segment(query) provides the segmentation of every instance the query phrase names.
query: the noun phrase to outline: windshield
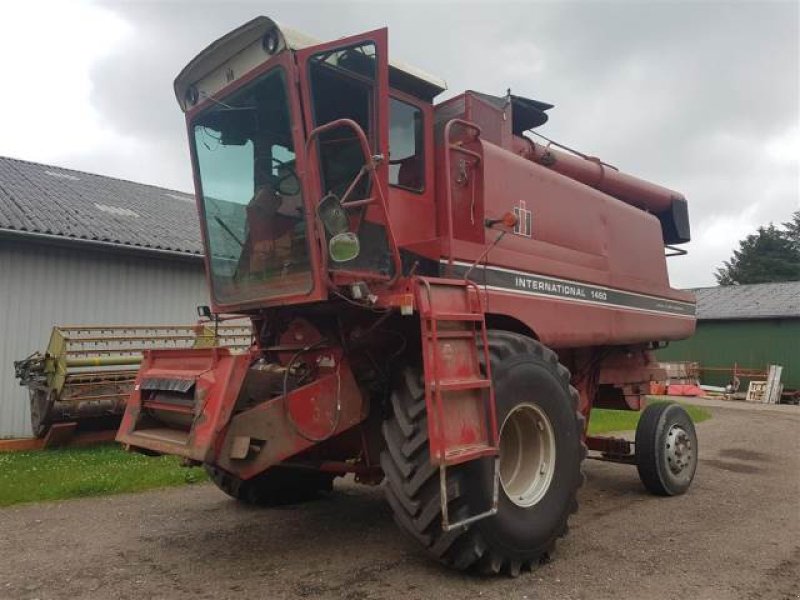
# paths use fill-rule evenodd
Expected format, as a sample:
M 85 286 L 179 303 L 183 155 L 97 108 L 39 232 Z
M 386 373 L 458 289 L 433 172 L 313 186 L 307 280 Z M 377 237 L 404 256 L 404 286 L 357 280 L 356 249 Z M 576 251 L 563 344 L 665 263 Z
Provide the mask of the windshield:
M 262 298 L 310 292 L 312 280 L 306 235 L 305 213 L 299 181 L 295 172 L 295 154 L 283 70 L 276 69 L 223 101 L 218 101 L 193 122 L 193 141 L 200 181 L 212 288 L 215 299 L 222 304 L 240 303 Z

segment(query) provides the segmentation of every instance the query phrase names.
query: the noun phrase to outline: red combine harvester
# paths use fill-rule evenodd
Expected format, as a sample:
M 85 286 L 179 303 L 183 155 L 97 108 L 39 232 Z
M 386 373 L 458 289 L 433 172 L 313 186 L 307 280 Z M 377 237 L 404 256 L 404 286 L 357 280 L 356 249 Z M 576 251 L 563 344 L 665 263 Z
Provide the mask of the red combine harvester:
M 650 380 L 662 378 L 649 352 L 665 341 L 691 336 L 695 326 L 693 295 L 669 287 L 665 254 L 689 239 L 687 204 L 680 194 L 622 173 L 597 159 L 541 145 L 522 134 L 546 122 L 548 104 L 513 95 L 498 97 L 469 91 L 435 106 L 431 100 L 446 88 L 441 80 L 388 58 L 386 28 L 321 44 L 261 16 L 211 44 L 175 80 L 176 97 L 186 116 L 212 303 L 203 313 L 249 315 L 254 339 L 249 349 L 202 348 L 146 351 L 116 439 L 132 450 L 182 456 L 188 464 L 203 464 L 222 491 L 246 503 L 273 504 L 301 501 L 331 488 L 333 478 L 352 472 L 364 484 L 383 484 L 397 522 L 436 558 L 456 568 L 515 574 L 548 556 L 574 510 L 587 450 L 600 459 L 635 464 L 646 487 L 659 495 L 681 494 L 690 486 L 697 462 L 697 441 L 691 420 L 677 404 L 646 407 L 634 442 L 586 435 L 591 407 L 642 410 Z

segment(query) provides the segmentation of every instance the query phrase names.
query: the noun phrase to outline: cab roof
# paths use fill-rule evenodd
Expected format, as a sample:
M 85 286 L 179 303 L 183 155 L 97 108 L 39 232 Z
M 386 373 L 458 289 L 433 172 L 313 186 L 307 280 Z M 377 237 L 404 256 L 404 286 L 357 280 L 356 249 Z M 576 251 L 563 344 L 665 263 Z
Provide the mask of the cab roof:
M 273 20 L 264 16 L 259 16 L 215 41 L 198 54 L 177 76 L 174 83 L 174 90 L 179 104 L 186 111 L 185 100 L 189 87 L 237 55 L 272 30 L 276 30 L 278 43 L 274 55 L 286 49 L 297 50 L 324 43 L 301 32 L 280 26 Z M 400 90 L 429 101 L 446 89 L 445 81 L 422 70 L 399 61 L 389 60 L 391 86 Z

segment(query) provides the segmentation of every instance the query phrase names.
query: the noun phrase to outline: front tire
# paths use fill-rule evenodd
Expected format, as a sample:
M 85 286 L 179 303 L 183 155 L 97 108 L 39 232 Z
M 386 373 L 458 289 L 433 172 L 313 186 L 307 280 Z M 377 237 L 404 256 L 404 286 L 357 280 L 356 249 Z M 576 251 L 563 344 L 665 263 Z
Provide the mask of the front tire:
M 500 450 L 501 487 L 497 514 L 466 527 L 447 532 L 442 531 L 438 469 L 429 460 L 427 421 L 422 381 L 418 370 L 406 369 L 391 395 L 393 414 L 385 421 L 383 429 L 387 447 L 380 459 L 386 478 L 386 495 L 398 524 L 420 542 L 437 559 L 457 569 L 472 569 L 492 574 L 505 572 L 515 577 L 521 570 L 548 558 L 558 538 L 566 533 L 568 516 L 577 510 L 576 493 L 583 480 L 580 467 L 586 452 L 582 440 L 584 419 L 577 411 L 578 394 L 569 384 L 569 372 L 559 364 L 555 353 L 533 339 L 507 332 L 491 331 L 488 338 L 498 421 L 501 427 Z M 493 459 L 481 459 L 447 469 L 449 511 L 454 521 L 484 510 L 491 504 Z
M 212 482 L 222 491 L 231 497 L 245 504 L 260 506 L 277 506 L 295 504 L 317 499 L 321 493 L 332 491 L 334 475 L 317 471 L 297 469 L 279 466 L 273 467 L 251 479 L 243 480 L 214 466 L 206 464 L 204 467 Z

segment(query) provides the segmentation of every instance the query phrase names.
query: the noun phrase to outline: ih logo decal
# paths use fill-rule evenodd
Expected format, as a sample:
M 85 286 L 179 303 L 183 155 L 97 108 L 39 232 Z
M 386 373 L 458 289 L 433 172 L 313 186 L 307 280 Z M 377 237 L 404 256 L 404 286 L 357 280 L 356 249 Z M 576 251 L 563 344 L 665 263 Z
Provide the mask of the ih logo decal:
M 520 200 L 518 206 L 513 209 L 514 214 L 517 218 L 517 223 L 514 228 L 514 234 L 528 237 L 532 237 L 532 212 L 526 208 L 526 202 L 521 200 Z

